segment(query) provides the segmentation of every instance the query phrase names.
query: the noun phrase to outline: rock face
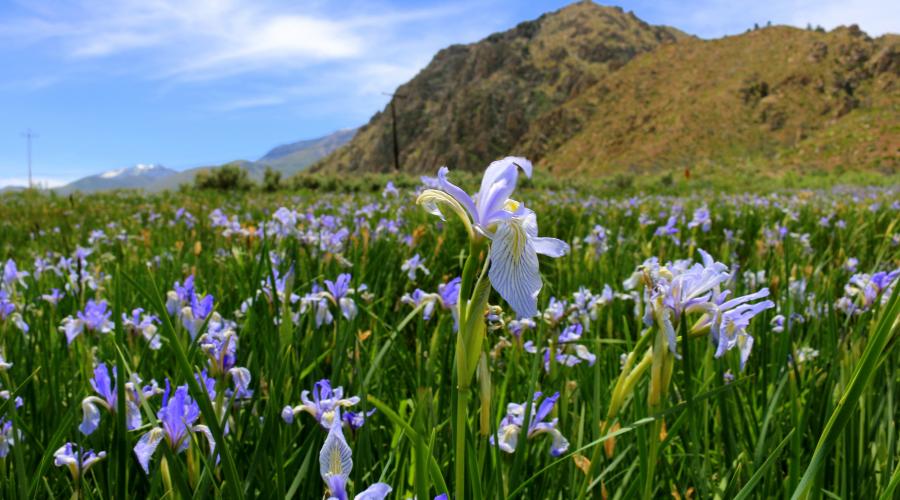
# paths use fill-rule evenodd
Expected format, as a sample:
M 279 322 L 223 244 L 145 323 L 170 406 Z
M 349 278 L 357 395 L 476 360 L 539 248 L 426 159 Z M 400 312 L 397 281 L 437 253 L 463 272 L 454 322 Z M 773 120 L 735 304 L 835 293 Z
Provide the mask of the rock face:
M 492 160 L 510 154 L 527 156 L 555 175 L 605 175 L 623 172 L 643 173 L 705 164 L 730 165 L 741 163 L 763 171 L 777 171 L 786 165 L 803 169 L 867 169 L 891 172 L 900 167 L 900 98 L 900 37 L 890 34 L 873 40 L 855 26 L 839 28 L 827 33 L 775 26 L 715 40 L 701 40 L 667 27 L 652 26 L 621 10 L 582 1 L 471 45 L 454 45 L 439 52 L 425 69 L 398 90 L 394 99 L 401 169 L 407 172 L 433 172 L 443 164 L 455 169 L 479 170 Z M 364 125 L 352 141 L 311 168 L 324 171 L 389 171 L 393 169 L 392 123 L 390 105 Z
M 395 106 L 401 169 L 410 172 L 427 172 L 445 164 L 472 170 L 483 168 L 486 161 L 512 152 L 521 139 L 546 114 L 624 65 L 636 55 L 684 38 L 684 34 L 672 28 L 651 26 L 618 8 L 601 7 L 591 2 L 580 2 L 470 45 L 454 45 L 440 51 L 425 69 L 410 81 L 398 88 L 391 104 Z M 315 169 L 350 171 L 388 171 L 393 169 L 392 119 L 389 105 L 384 111 L 373 116 L 350 143 L 318 164 Z

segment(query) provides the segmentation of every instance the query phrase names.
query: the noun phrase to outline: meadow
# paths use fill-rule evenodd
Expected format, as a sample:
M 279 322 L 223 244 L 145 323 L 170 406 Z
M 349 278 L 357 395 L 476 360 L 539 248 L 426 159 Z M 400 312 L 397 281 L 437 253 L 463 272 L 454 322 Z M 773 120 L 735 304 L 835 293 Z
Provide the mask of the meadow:
M 201 191 L 150 195 L 122 192 L 62 197 L 29 191 L 0 196 L 0 255 L 4 269 L 0 306 L 0 494 L 5 498 L 318 498 L 591 498 L 894 498 L 900 478 L 900 379 L 898 341 L 900 254 L 900 192 L 894 187 L 853 187 L 746 194 L 705 193 L 606 196 L 583 190 L 515 187 L 516 164 L 496 178 L 487 177 L 472 211 L 452 185 L 430 177 L 422 185 L 344 194 L 315 191 L 225 193 Z M 479 190 L 477 179 L 462 186 L 470 194 Z

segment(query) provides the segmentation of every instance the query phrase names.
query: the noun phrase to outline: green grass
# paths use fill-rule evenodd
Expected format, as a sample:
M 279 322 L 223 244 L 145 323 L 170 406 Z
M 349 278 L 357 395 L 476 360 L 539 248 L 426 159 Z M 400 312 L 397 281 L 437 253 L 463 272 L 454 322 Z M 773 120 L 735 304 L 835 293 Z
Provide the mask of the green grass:
M 890 498 L 900 475 L 897 336 L 898 296 L 861 315 L 849 317 L 834 307 L 852 273 L 842 268 L 848 257 L 859 258 L 859 273 L 900 268 L 900 214 L 896 190 L 855 188 L 831 191 L 786 191 L 760 196 L 701 193 L 679 184 L 629 202 L 636 185 L 610 198 L 611 187 L 581 186 L 581 190 L 549 189 L 540 181 L 516 193 L 537 215 L 542 234 L 571 242 L 573 252 L 561 259 L 540 259 L 544 285 L 538 300 L 542 311 L 552 297 L 568 299 L 583 285 L 598 295 L 606 283 L 617 293 L 639 263 L 654 255 L 662 262 L 696 257 L 696 247 L 737 268 L 735 295 L 751 291 L 743 271 L 763 271 L 780 313 L 803 315 L 781 334 L 771 330 L 772 309 L 753 319 L 749 331 L 757 342 L 743 372 L 735 351 L 717 360 L 709 340 L 682 335 L 667 394 L 659 407 L 649 408 L 650 369 L 634 379 L 611 423 L 610 402 L 620 376 L 620 356 L 633 351 L 644 327 L 631 301 L 617 299 L 598 309 L 581 341 L 597 358 L 595 365 L 542 367 L 540 357 L 523 351 L 525 339 L 542 346 L 564 326 L 540 321 L 519 340 L 502 324 L 489 326 L 462 422 L 467 436 L 457 450 L 456 345 L 453 316 L 438 306 L 429 321 L 399 298 L 419 287 L 428 292 L 461 273 L 470 249 L 461 226 L 453 218 L 442 224 L 415 204 L 411 192 L 387 201 L 373 188 L 341 195 L 310 192 L 157 194 L 111 193 L 63 198 L 25 192 L 0 196 L 0 257 L 33 274 L 15 287 L 15 303 L 31 331 L 24 336 L 10 319 L 0 322 L 0 352 L 14 366 L 1 374 L 0 388 L 24 400 L 21 409 L 0 398 L 0 414 L 23 435 L 0 461 L 0 497 L 9 498 L 322 498 L 325 489 L 317 458 L 327 433 L 305 412 L 288 426 L 280 412 L 323 377 L 361 399 L 354 411 L 378 409 L 359 431 L 344 430 L 353 453 L 352 494 L 379 480 L 394 488 L 390 498 L 428 497 L 461 489 L 470 498 L 637 498 L 641 496 L 693 498 Z M 95 361 L 144 379 L 188 384 L 217 443 L 216 460 L 199 434 L 185 453 L 157 452 L 146 475 L 132 453 L 138 438 L 157 423 L 158 397 L 142 403 L 143 427 L 127 431 L 122 388 L 116 419 L 102 409 L 101 425 L 90 437 L 80 434 L 81 400 L 92 392 L 89 381 Z M 237 363 L 252 373 L 253 398 L 239 405 L 205 397 L 193 375 L 207 367 L 207 356 L 165 308 L 165 292 L 193 273 L 198 290 L 214 295 L 216 312 L 237 322 Z M 515 454 L 507 454 L 488 444 L 510 402 L 524 403 L 536 391 L 561 394 L 553 414 L 571 446 L 559 459 L 549 456 L 549 436 L 520 441 Z M 351 272 L 353 286 L 368 285 L 369 299 L 357 298 L 358 316 L 347 321 L 333 305 L 334 324 L 317 327 L 313 315 L 277 295 L 271 299 L 257 290 L 293 267 L 289 288 L 302 297 L 317 283 Z M 297 238 L 264 237 L 258 225 L 280 207 L 333 215 L 352 231 L 339 258 Z M 73 283 L 49 270 L 35 277 L 34 257 L 71 257 L 78 246 L 92 248 L 85 270 L 97 284 L 68 294 L 55 308 L 40 296 Z M 84 334 L 69 346 L 59 328 L 64 317 L 75 314 L 91 298 L 108 300 L 116 325 L 108 335 Z M 67 441 L 108 454 L 76 482 L 65 468 L 53 467 L 53 452 Z M 163 347 L 155 352 L 117 318 L 138 306 L 159 315 Z M 253 234 L 226 237 L 210 224 L 209 214 L 219 207 Z M 679 243 L 652 235 L 675 205 L 683 208 Z M 410 284 L 400 264 L 418 252 L 432 273 Z M 707 205 L 714 216 L 710 233 L 685 227 L 694 208 Z M 599 223 L 611 233 L 607 252 L 600 254 L 582 240 Z M 780 224 L 796 235 L 808 234 L 808 249 L 797 235 L 767 246 L 765 232 Z M 381 204 L 367 217 L 371 228 L 355 232 L 354 212 L 371 202 Z M 376 230 L 380 220 L 400 218 L 398 234 Z M 193 228 L 172 219 L 180 207 L 197 218 Z M 494 291 L 488 303 L 503 307 L 504 324 L 513 318 L 511 311 Z M 791 364 L 804 346 L 818 350 L 818 357 Z M 803 297 L 790 294 L 789 282 L 807 281 Z M 108 238 L 89 246 L 90 231 L 103 228 Z M 466 485 L 456 485 L 456 463 L 465 465 Z M 657 221 L 642 228 L 637 219 L 642 213 Z M 230 382 L 220 377 L 216 391 L 221 395 Z M 822 216 L 831 216 L 831 227 L 819 225 Z

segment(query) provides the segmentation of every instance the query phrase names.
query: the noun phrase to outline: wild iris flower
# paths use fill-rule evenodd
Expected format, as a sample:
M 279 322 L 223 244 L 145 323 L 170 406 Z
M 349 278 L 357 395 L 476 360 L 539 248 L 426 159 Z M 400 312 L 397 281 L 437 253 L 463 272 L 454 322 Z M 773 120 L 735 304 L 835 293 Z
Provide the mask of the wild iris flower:
M 73 481 L 77 481 L 93 465 L 106 457 L 106 451 L 96 453 L 92 450 L 82 453 L 75 451 L 75 444 L 68 442 L 53 453 L 55 466 L 66 466 L 70 471 Z
M 726 300 L 730 292 L 719 292 L 721 285 L 730 279 L 731 275 L 726 265 L 716 261 L 706 252 L 700 249 L 702 263 L 678 262 L 661 267 L 656 260 L 648 260 L 640 267 L 638 278 L 632 277 L 630 282 L 640 279 L 645 283 L 645 300 L 647 304 L 644 317 L 645 324 L 649 326 L 655 323 L 666 335 L 669 350 L 675 355 L 677 344 L 676 328 L 684 314 L 701 313 L 701 317 L 691 328 L 691 333 L 698 334 L 709 331 L 711 341 L 717 346 L 716 357 L 720 357 L 727 351 L 738 346 L 741 351 L 741 367 L 746 362 L 753 344 L 753 339 L 746 330 L 752 317 L 767 309 L 774 307 L 774 303 L 768 300 L 752 304 L 751 301 L 767 297 L 769 293 L 767 287 L 748 295 Z
M 212 295 L 206 295 L 200 300 L 196 294 L 192 294 L 190 300 L 190 306 L 184 307 L 181 312 L 182 324 L 189 333 L 192 340 L 197 337 L 204 322 L 209 318 L 211 313 L 213 313 L 214 299 Z
M 144 310 L 141 308 L 137 308 L 132 311 L 131 317 L 124 313 L 122 314 L 123 324 L 126 330 L 132 334 L 142 336 L 148 342 L 150 350 L 158 350 L 161 346 L 161 340 L 159 334 L 157 333 L 159 320 L 155 315 L 147 314 L 143 314 Z
M 101 418 L 99 406 L 113 414 L 117 411 L 117 390 L 110 378 L 108 367 L 101 362 L 94 370 L 94 374 L 90 382 L 92 387 L 98 396 L 88 396 L 82 401 L 83 419 L 79 427 L 80 431 L 87 436 L 93 433 L 99 425 Z M 158 393 L 158 388 L 155 382 L 140 388 L 140 378 L 135 375 L 126 385 L 125 393 L 127 400 L 125 404 L 126 414 L 126 426 L 130 431 L 141 426 L 142 422 L 139 404 L 146 399 Z
M 535 392 L 533 399 L 531 413 L 526 435 L 527 439 L 546 433 L 552 435 L 552 442 L 550 452 L 552 456 L 557 457 L 568 451 L 569 443 L 557 428 L 557 419 L 545 421 L 550 414 L 559 397 L 559 391 L 538 403 L 542 396 L 542 392 Z M 490 436 L 490 444 L 497 446 L 503 451 L 509 453 L 515 452 L 520 434 L 523 428 L 526 409 L 526 403 L 508 403 L 507 414 L 500 423 L 496 436 Z
M 586 361 L 592 367 L 596 360 L 596 356 L 588 350 L 586 346 L 577 342 L 581 337 L 583 331 L 583 327 L 580 323 L 576 323 L 565 328 L 558 337 L 557 342 L 557 352 L 555 358 L 557 362 L 565 366 L 574 366 Z M 542 350 L 544 357 L 544 365 L 545 371 L 550 372 L 550 348 L 545 346 Z M 533 354 L 537 353 L 537 349 L 533 342 L 529 340 L 522 345 L 525 351 Z
M 871 275 L 863 273 L 852 275 L 845 287 L 844 296 L 837 301 L 836 307 L 848 315 L 858 315 L 870 310 L 880 295 L 883 304 L 891 296 L 893 288 L 900 277 L 900 269 L 890 272 L 878 272 Z
M 108 304 L 104 299 L 97 303 L 92 299 L 87 302 L 84 311 L 77 312 L 76 319 L 70 316 L 64 319 L 60 330 L 64 332 L 66 336 L 68 345 L 74 340 L 86 330 L 104 334 L 111 332 L 113 327 L 113 323 L 110 319 L 112 313 L 108 309 Z
M 182 308 L 190 304 L 191 300 L 194 295 L 194 276 L 190 275 L 185 281 L 183 285 L 176 280 L 172 291 L 167 292 L 167 299 L 166 306 L 169 314 L 174 316 L 180 312 Z
M 339 275 L 335 281 L 327 280 L 323 281 L 328 291 L 327 298 L 330 298 L 332 302 L 338 304 L 344 317 L 349 320 L 353 319 L 357 313 L 356 303 L 347 295 L 352 291 L 349 286 L 351 279 L 351 274 L 344 273 Z
M 59 302 L 66 294 L 62 292 L 57 288 L 53 288 L 50 294 L 42 294 L 41 298 L 45 301 L 54 306 L 56 306 Z
M 21 315 L 17 310 L 18 307 L 16 303 L 9 299 L 9 295 L 5 289 L 0 289 L 0 321 L 4 321 L 8 319 L 19 328 L 22 332 L 27 334 L 29 330 L 29 326 L 23 319 Z
M 430 271 L 424 266 L 424 261 L 419 254 L 415 254 L 414 256 L 404 262 L 401 267 L 401 271 L 406 272 L 409 280 L 415 282 L 418 271 L 422 271 L 426 276 L 430 274 Z
M 454 329 L 458 329 L 458 312 L 455 306 L 458 301 L 461 278 L 457 277 L 447 283 L 439 285 L 437 293 L 427 293 L 420 289 L 416 289 L 412 294 L 404 294 L 400 302 L 416 307 L 424 304 L 422 311 L 424 320 L 428 321 L 432 316 L 436 305 L 439 304 L 443 309 L 452 311 L 454 316 Z
M 311 292 L 300 299 L 300 314 L 305 313 L 310 310 L 315 312 L 316 327 L 332 323 L 333 317 L 329 308 L 329 302 L 339 307 L 343 316 L 348 320 L 354 319 L 358 313 L 357 305 L 350 295 L 354 293 L 363 293 L 367 288 L 364 284 L 356 289 L 350 288 L 351 275 L 347 273 L 342 273 L 334 281 L 324 280 L 326 290 L 323 290 L 316 284 Z
M 3 417 L 0 417 L 0 458 L 4 458 L 9 454 L 10 448 L 24 437 L 21 431 L 14 432 L 12 422 Z
M 490 164 L 485 172 L 479 192 L 471 196 L 447 179 L 448 167 L 440 167 L 438 174 L 439 190 L 427 189 L 417 199 L 429 212 L 442 218 L 441 206 L 451 209 L 463 221 L 470 238 L 486 237 L 491 240 L 489 278 L 492 285 L 520 317 L 534 317 L 537 313 L 537 296 L 542 286 L 537 253 L 559 258 L 570 250 L 568 244 L 554 238 L 539 237 L 535 213 L 521 203 L 509 198 L 515 190 L 519 168 L 530 178 L 533 166 L 527 159 L 515 157 L 508 157 Z
M 188 449 L 191 443 L 191 433 L 200 433 L 206 437 L 210 448 L 210 453 L 214 455 L 216 443 L 207 425 L 194 425 L 200 416 L 200 410 L 198 404 L 189 396 L 187 385 L 177 387 L 174 394 L 170 396 L 170 384 L 166 379 L 166 389 L 163 395 L 162 407 L 157 414 L 161 426 L 153 428 L 142 436 L 134 448 L 135 455 L 144 471 L 149 475 L 149 461 L 164 438 L 167 444 L 174 453 L 180 453 Z
M 315 417 L 323 428 L 330 429 L 335 418 L 340 419 L 340 408 L 347 408 L 358 404 L 361 399 L 357 396 L 343 398 L 343 387 L 332 388 L 329 379 L 322 379 L 315 383 L 312 393 L 313 400 L 309 399 L 310 391 L 304 390 L 301 394 L 302 404 L 294 407 L 285 406 L 282 411 L 282 418 L 288 424 L 293 423 L 295 416 L 302 412 L 306 412 Z
M 696 227 L 700 227 L 703 232 L 710 232 L 712 222 L 709 209 L 705 206 L 703 206 L 695 210 L 693 214 L 693 219 L 688 224 L 688 228 L 692 229 Z
M 321 476 L 326 485 L 329 500 L 348 500 L 347 484 L 353 467 L 352 452 L 343 435 L 340 415 L 330 425 L 328 435 L 319 454 L 320 470 Z M 382 500 L 393 490 L 388 484 L 378 482 L 374 484 L 354 497 L 354 500 Z
M 8 259 L 4 266 L 3 279 L 2 285 L 6 288 L 12 290 L 17 284 L 27 288 L 27 287 L 23 279 L 29 275 L 29 273 L 22 271 L 18 271 L 16 263 L 13 259 Z

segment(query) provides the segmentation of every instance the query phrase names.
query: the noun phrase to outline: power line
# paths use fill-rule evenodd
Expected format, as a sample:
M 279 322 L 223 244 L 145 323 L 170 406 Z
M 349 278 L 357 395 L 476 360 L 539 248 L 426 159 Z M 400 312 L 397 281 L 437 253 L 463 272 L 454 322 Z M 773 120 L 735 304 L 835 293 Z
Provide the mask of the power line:
M 40 136 L 36 133 L 35 133 L 29 128 L 27 131 L 22 133 L 22 136 L 26 138 L 27 144 L 28 177 L 28 183 L 29 189 L 33 188 L 32 175 L 32 140 L 37 138 Z

